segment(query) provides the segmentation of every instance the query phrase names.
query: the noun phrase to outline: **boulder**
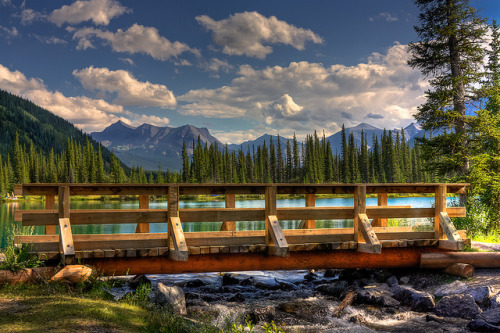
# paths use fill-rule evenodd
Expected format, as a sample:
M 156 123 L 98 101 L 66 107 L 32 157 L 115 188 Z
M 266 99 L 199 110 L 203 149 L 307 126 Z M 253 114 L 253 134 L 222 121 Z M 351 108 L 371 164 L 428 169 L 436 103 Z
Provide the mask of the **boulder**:
M 477 304 L 482 307 L 488 307 L 490 304 L 490 300 L 495 294 L 493 288 L 490 286 L 480 286 L 476 287 L 468 288 L 465 292 L 466 294 L 470 294 L 474 299 Z
M 386 284 L 390 287 L 391 287 L 395 286 L 399 284 L 398 281 L 397 277 L 396 276 L 392 276 L 390 277 L 386 280 Z
M 500 293 L 497 293 L 497 294 L 490 298 L 490 307 L 494 309 L 496 308 L 500 308 Z
M 66 281 L 72 283 L 78 283 L 86 281 L 92 274 L 93 272 L 92 268 L 84 265 L 67 265 L 50 279 L 53 281 Z
M 207 285 L 207 284 L 200 279 L 194 279 L 187 281 L 184 285 L 184 287 L 191 288 L 196 288 Z
M 312 273 L 311 271 L 307 273 L 304 277 L 305 280 L 308 281 L 312 281 L 317 279 L 317 275 L 313 272 Z
M 240 293 L 236 293 L 227 299 L 228 302 L 234 302 L 241 303 L 245 301 L 245 297 L 241 294 Z
M 396 285 L 391 288 L 391 292 L 393 293 L 393 298 L 401 302 L 402 304 L 410 306 L 414 311 L 425 312 L 434 310 L 435 306 L 435 302 L 434 297 L 430 294 L 426 292 L 416 290 L 410 287 Z
M 500 308 L 495 308 L 497 309 L 492 309 L 481 313 L 473 320 L 469 323 L 468 327 L 471 331 L 494 332 L 500 332 Z
M 451 295 L 456 294 L 461 294 L 465 292 L 468 288 L 466 284 L 462 282 L 457 280 L 452 283 L 445 285 L 440 286 L 433 294 L 437 297 L 442 297 Z
M 151 281 L 143 274 L 139 274 L 141 275 L 136 275 L 131 279 L 129 281 L 129 287 L 135 290 L 138 286 L 142 284 L 146 284 L 151 285 Z
M 385 269 L 378 269 L 373 272 L 373 277 L 375 280 L 376 281 L 382 283 L 386 282 L 389 278 L 393 276 L 393 274 L 389 271 Z
M 393 298 L 393 294 L 386 289 L 376 287 L 374 288 L 370 288 L 361 290 L 357 292 L 356 302 L 359 304 L 367 304 L 383 306 L 388 307 L 396 307 L 400 305 L 400 302 Z
M 339 297 L 348 289 L 349 285 L 347 281 L 336 281 L 328 284 L 319 285 L 314 289 L 322 294 L 328 296 Z
M 447 317 L 456 317 L 468 319 L 472 319 L 482 312 L 482 311 L 476 303 L 473 297 L 469 294 L 456 294 L 454 295 L 446 296 L 442 298 L 436 307 L 435 312 L 438 316 Z
M 181 315 L 187 315 L 186 307 L 186 303 L 184 291 L 180 287 L 176 286 L 167 286 L 160 282 L 157 286 L 154 297 L 154 302 L 159 305 L 171 307 L 174 311 L 174 313 Z
M 234 285 L 239 284 L 240 280 L 234 277 L 227 273 L 222 276 L 222 285 L 225 286 L 230 285 Z
M 106 291 L 109 296 L 113 298 L 114 301 L 119 301 L 126 297 L 128 295 L 134 293 L 133 289 L 132 289 L 128 286 L 125 285 L 120 287 L 115 287 L 107 289 Z
M 333 278 L 338 276 L 339 275 L 337 270 L 332 269 L 328 269 L 326 270 L 325 271 L 323 277 L 328 278 Z
M 408 284 L 410 280 L 410 277 L 406 276 L 404 276 L 399 279 L 400 284 Z

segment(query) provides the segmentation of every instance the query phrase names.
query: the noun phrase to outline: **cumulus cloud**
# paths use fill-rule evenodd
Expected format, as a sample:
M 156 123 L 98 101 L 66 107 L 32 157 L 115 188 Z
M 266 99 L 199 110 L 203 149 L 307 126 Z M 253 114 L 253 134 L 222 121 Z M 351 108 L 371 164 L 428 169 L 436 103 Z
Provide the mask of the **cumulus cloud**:
M 20 16 L 22 25 L 28 25 L 36 21 L 38 21 L 46 19 L 46 15 L 43 14 L 32 9 L 27 8 L 22 10 Z
M 47 37 L 45 36 L 40 36 L 36 34 L 32 35 L 39 41 L 46 44 L 53 45 L 66 45 L 67 43 L 68 42 L 64 40 L 54 36 Z
M 91 0 L 89 1 L 76 1 L 70 5 L 65 5 L 60 8 L 55 10 L 48 16 L 48 20 L 56 25 L 61 26 L 65 23 L 74 24 L 90 21 L 97 25 L 109 25 L 110 20 L 123 14 L 131 12 L 131 10 L 123 6 L 117 0 Z
M 212 36 L 215 43 L 223 47 L 223 52 L 230 55 L 245 55 L 262 59 L 272 52 L 273 48 L 268 44 L 283 44 L 292 46 L 299 50 L 304 50 L 306 42 L 310 41 L 319 45 L 324 41 L 321 37 L 309 29 L 299 28 L 284 21 L 278 20 L 274 15 L 268 18 L 256 12 L 243 12 L 230 15 L 229 18 L 217 21 L 206 15 L 197 16 L 196 20 L 208 30 L 212 31 Z
M 330 132 L 341 127 L 344 122 L 349 127 L 364 121 L 371 113 L 372 125 L 384 127 L 400 127 L 408 125 L 417 109 L 424 100 L 423 96 L 428 84 L 418 70 L 414 70 L 407 65 L 408 55 L 406 45 L 394 44 L 385 54 L 373 53 L 367 61 L 353 66 L 335 65 L 327 67 L 320 63 L 294 62 L 285 67 L 277 66 L 255 69 L 248 65 L 241 66 L 238 72 L 238 76 L 227 85 L 216 89 L 197 89 L 176 98 L 182 103 L 180 113 L 208 117 L 239 117 L 243 115 L 248 119 L 258 121 L 264 126 L 272 123 L 273 127 L 302 129 L 308 134 L 314 129 L 325 129 Z M 383 115 L 383 118 L 372 117 L 375 114 Z
M 94 48 L 93 42 L 93 38 L 98 38 L 103 40 L 110 45 L 113 51 L 118 52 L 124 52 L 132 54 L 137 53 L 147 54 L 157 60 L 165 61 L 172 57 L 176 57 L 185 52 L 190 52 L 199 56 L 199 51 L 191 48 L 186 44 L 177 41 L 171 42 L 167 39 L 159 34 L 158 29 L 151 27 L 146 27 L 138 24 L 134 24 L 127 30 L 118 29 L 115 33 L 113 32 L 91 28 L 85 28 L 74 31 L 73 39 L 78 41 L 77 49 L 82 50 L 89 48 Z
M 228 64 L 227 60 L 223 60 L 216 58 L 212 58 L 212 59 L 201 66 L 207 71 L 217 72 L 222 71 L 226 73 L 228 73 L 235 66 Z
M 129 122 L 140 124 L 145 120 L 162 124 L 168 123 L 168 118 L 139 115 L 126 110 L 120 105 L 111 104 L 102 99 L 92 99 L 84 96 L 72 97 L 64 96 L 60 91 L 50 91 L 41 79 L 33 78 L 28 78 L 22 73 L 16 70 L 12 71 L 0 64 L 0 88 L 33 101 L 36 104 L 69 121 L 86 132 L 99 131 L 120 119 Z
M 143 82 L 138 81 L 132 74 L 124 70 L 119 70 L 113 71 L 106 68 L 96 68 L 92 66 L 79 71 L 74 69 L 73 74 L 82 84 L 85 89 L 98 90 L 105 92 L 117 92 L 117 97 L 113 102 L 117 104 L 124 105 L 153 106 L 164 108 L 172 107 L 176 105 L 176 100 L 173 93 L 164 85 L 154 84 L 147 81 Z

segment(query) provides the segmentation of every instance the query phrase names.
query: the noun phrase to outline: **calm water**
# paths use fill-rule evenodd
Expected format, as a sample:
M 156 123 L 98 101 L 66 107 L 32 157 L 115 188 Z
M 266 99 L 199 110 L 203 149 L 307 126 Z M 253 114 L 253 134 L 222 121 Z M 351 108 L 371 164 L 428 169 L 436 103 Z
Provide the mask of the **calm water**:
M 0 249 L 5 246 L 14 226 L 18 226 L 21 224 L 14 222 L 14 211 L 20 209 L 44 209 L 44 202 L 35 201 L 33 202 L 14 202 L 0 203 Z M 139 201 L 112 201 L 108 202 L 96 201 L 80 201 L 71 203 L 71 209 L 139 209 Z M 73 233 L 135 233 L 136 224 L 115 224 L 113 225 L 80 225 L 72 227 Z M 388 205 L 409 205 L 414 208 L 427 207 L 432 207 L 434 203 L 434 197 L 410 197 L 408 198 L 388 198 Z M 222 222 L 213 222 L 207 223 L 201 222 L 197 223 L 183 223 L 184 232 L 203 231 L 215 231 L 220 230 Z M 353 198 L 330 198 L 326 199 L 316 199 L 316 207 L 334 207 L 353 206 Z M 189 201 L 180 201 L 179 208 L 222 208 L 226 205 L 223 201 L 201 202 Z M 353 220 L 325 220 L 316 222 L 316 228 L 333 228 L 352 227 Z M 264 221 L 236 223 L 237 230 L 264 230 Z M 264 208 L 264 200 L 242 200 L 236 202 L 236 208 Z M 277 202 L 278 207 L 305 207 L 305 199 L 284 199 Z M 150 232 L 167 232 L 167 223 L 150 223 Z M 167 201 L 153 201 L 149 203 L 151 209 L 167 209 Z M 298 219 L 289 221 L 280 221 L 283 228 L 288 229 L 296 228 L 300 222 Z M 429 223 L 428 219 L 412 219 L 404 221 L 409 224 L 420 223 Z M 377 198 L 367 198 L 367 206 L 377 206 Z M 34 233 L 43 233 L 43 227 L 36 227 Z M 448 202 L 455 200 L 457 198 L 449 198 Z

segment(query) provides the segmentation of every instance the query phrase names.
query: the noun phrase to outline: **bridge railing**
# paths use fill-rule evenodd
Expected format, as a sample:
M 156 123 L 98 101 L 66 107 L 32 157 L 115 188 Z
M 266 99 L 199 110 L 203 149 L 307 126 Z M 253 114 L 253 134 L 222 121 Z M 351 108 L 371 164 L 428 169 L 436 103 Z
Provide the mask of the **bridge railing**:
M 157 256 L 168 255 L 172 260 L 187 261 L 189 255 L 252 252 L 267 252 L 272 255 L 287 256 L 290 251 L 356 249 L 361 252 L 372 253 L 381 253 L 383 247 L 436 246 L 450 250 L 459 250 L 463 248 L 463 242 L 449 218 L 465 216 L 465 207 L 446 207 L 447 193 L 457 194 L 465 192 L 467 184 L 24 184 L 16 188 L 16 195 L 45 195 L 45 210 L 22 210 L 16 212 L 15 217 L 24 226 L 45 226 L 45 235 L 17 236 L 15 242 L 20 243 L 31 243 L 40 256 L 47 259 L 61 257 L 66 263 L 76 258 L 91 258 Z M 139 196 L 139 209 L 70 209 L 70 199 L 71 195 L 102 195 Z M 71 225 L 120 224 L 137 223 L 136 234 L 72 234 Z M 387 194 L 434 194 L 435 207 L 423 208 L 413 208 L 409 206 L 387 206 Z M 203 208 L 179 209 L 179 198 L 184 195 L 225 195 L 225 208 Z M 387 218 L 434 218 L 434 228 L 430 231 L 417 231 L 409 227 L 387 227 Z M 316 194 L 329 194 L 354 196 L 354 205 L 350 207 L 315 207 Z M 239 194 L 253 194 L 264 195 L 265 208 L 236 208 L 234 197 Z M 204 232 L 184 232 L 181 224 L 191 222 L 223 222 L 220 231 Z M 305 195 L 305 207 L 277 207 L 278 194 L 296 194 Z M 354 219 L 353 228 L 316 229 L 315 220 Z M 236 221 L 265 221 L 265 230 L 236 231 Z M 149 209 L 149 196 L 167 196 L 168 209 Z M 168 233 L 149 233 L 149 223 L 168 223 Z M 302 220 L 297 229 L 282 229 L 279 222 L 283 220 Z M 367 195 L 377 195 L 378 206 L 366 206 Z M 55 234 L 59 226 L 59 235 Z

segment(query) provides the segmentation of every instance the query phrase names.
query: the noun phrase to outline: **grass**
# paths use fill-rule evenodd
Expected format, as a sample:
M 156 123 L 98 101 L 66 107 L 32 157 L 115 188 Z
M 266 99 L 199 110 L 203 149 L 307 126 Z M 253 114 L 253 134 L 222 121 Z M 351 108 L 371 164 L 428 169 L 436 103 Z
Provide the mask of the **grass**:
M 481 233 L 476 235 L 475 234 L 472 238 L 472 242 L 473 241 L 488 243 L 500 243 L 500 232 L 496 231 L 493 232 L 488 234 Z

